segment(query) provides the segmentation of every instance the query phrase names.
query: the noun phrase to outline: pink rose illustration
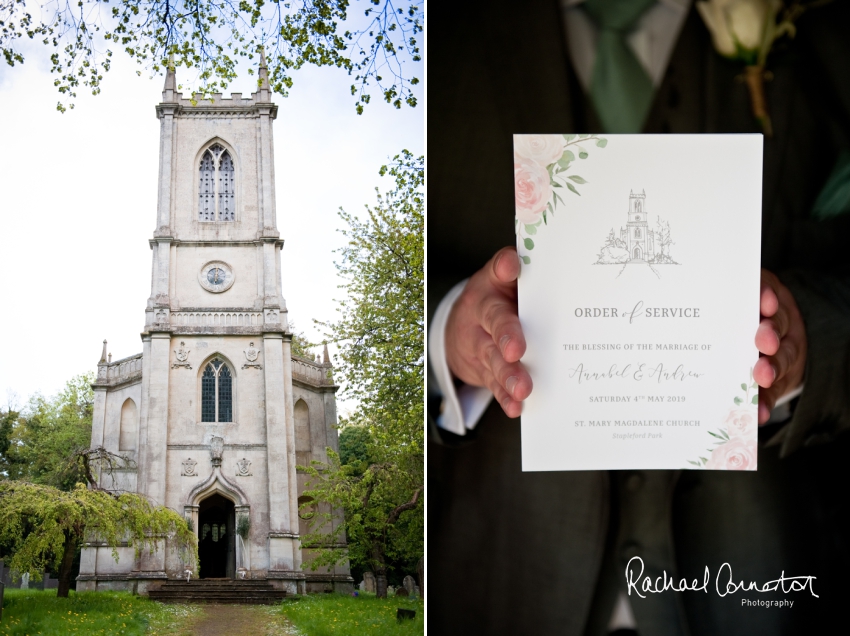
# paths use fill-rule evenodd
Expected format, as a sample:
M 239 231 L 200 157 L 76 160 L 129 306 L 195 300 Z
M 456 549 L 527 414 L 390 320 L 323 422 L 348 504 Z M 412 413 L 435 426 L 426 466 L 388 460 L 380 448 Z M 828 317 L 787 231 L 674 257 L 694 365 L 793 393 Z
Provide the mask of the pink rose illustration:
M 536 162 L 545 167 L 560 160 L 562 156 L 566 142 L 562 135 L 514 135 L 514 151 L 521 156 Z
M 727 432 L 730 438 L 756 439 L 757 435 L 757 419 L 755 414 L 750 409 L 739 408 L 735 409 L 731 409 L 725 421 Z
M 740 437 L 734 437 L 730 441 L 718 446 L 712 451 L 711 456 L 706 464 L 706 469 L 724 470 L 756 470 L 757 464 L 757 443 L 755 439 L 746 440 Z
M 540 218 L 542 212 L 546 207 L 551 194 L 550 178 L 546 169 L 536 162 L 514 153 L 515 194 L 516 202 L 516 217 L 521 223 L 530 225 L 536 223 Z

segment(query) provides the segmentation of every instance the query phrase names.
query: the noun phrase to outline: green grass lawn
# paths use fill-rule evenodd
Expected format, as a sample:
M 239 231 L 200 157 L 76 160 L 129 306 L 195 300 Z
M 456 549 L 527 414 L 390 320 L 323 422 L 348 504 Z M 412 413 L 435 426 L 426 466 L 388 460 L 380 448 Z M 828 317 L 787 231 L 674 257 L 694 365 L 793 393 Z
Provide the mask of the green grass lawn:
M 124 592 L 88 592 L 79 594 L 71 591 L 68 599 L 56 597 L 56 591 L 23 590 L 6 588 L 3 606 L 3 616 L 0 622 L 0 636 L 22 636 L 78 634 L 95 635 L 119 635 L 168 634 L 190 616 L 200 610 L 195 606 L 167 606 Z
M 335 594 L 312 595 L 284 601 L 280 609 L 302 636 L 333 636 L 361 634 L 371 636 L 410 636 L 424 633 L 424 603 L 420 600 L 411 600 L 401 597 L 392 597 L 385 599 L 377 599 L 375 595 L 361 592 L 357 597 L 347 595 Z M 399 607 L 416 611 L 415 619 L 398 623 L 396 619 L 396 611 Z

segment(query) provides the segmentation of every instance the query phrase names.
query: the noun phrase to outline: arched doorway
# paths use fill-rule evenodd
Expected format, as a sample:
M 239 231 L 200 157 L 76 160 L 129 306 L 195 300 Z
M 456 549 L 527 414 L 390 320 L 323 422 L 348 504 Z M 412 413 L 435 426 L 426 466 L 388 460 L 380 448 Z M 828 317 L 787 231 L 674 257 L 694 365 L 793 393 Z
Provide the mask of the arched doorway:
M 640 247 L 638 247 L 636 246 L 634 250 L 634 259 L 640 259 L 641 257 L 641 252 Z
M 235 507 L 233 502 L 221 495 L 216 493 L 201 501 L 199 505 L 198 528 L 200 568 L 199 578 L 233 578 L 235 574 Z

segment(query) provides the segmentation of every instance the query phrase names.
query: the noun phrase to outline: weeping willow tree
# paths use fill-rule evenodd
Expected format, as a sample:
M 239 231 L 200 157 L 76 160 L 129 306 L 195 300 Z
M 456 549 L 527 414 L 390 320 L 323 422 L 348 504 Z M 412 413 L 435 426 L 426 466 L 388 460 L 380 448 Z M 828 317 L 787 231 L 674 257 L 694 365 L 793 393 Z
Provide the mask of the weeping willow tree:
M 75 552 L 86 542 L 101 542 L 113 548 L 112 555 L 118 561 L 117 547 L 124 542 L 133 547 L 137 557 L 145 550 L 162 549 L 162 539 L 167 538 L 170 546 L 178 548 L 185 563 L 197 563 L 197 539 L 185 520 L 173 510 L 153 505 L 144 498 L 134 493 L 117 494 L 79 484 L 69 492 L 49 486 L 9 480 L 0 482 L 0 544 L 7 546 L 12 555 L 7 563 L 11 569 L 21 573 L 28 572 L 33 580 L 40 580 L 45 567 L 55 567 L 59 570 L 58 597 L 68 597 Z

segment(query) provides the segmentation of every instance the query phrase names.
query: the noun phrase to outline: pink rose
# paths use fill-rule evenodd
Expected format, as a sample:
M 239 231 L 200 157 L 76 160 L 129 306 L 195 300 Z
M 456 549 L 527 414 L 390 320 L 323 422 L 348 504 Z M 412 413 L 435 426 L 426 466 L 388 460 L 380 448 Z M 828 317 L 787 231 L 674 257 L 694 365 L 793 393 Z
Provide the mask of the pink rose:
M 757 420 L 756 415 L 751 409 L 741 408 L 731 409 L 725 421 L 727 432 L 730 438 L 756 439 L 757 435 Z
M 514 152 L 519 155 L 536 162 L 545 167 L 560 160 L 562 156 L 566 142 L 562 135 L 514 135 Z
M 522 224 L 534 224 L 539 220 L 542 212 L 546 207 L 551 195 L 550 177 L 546 169 L 536 162 L 514 153 L 515 194 L 516 204 L 516 217 Z
M 706 465 L 706 469 L 724 470 L 756 470 L 757 464 L 757 443 L 755 439 L 746 440 L 736 436 L 729 441 L 716 447 L 713 451 Z

